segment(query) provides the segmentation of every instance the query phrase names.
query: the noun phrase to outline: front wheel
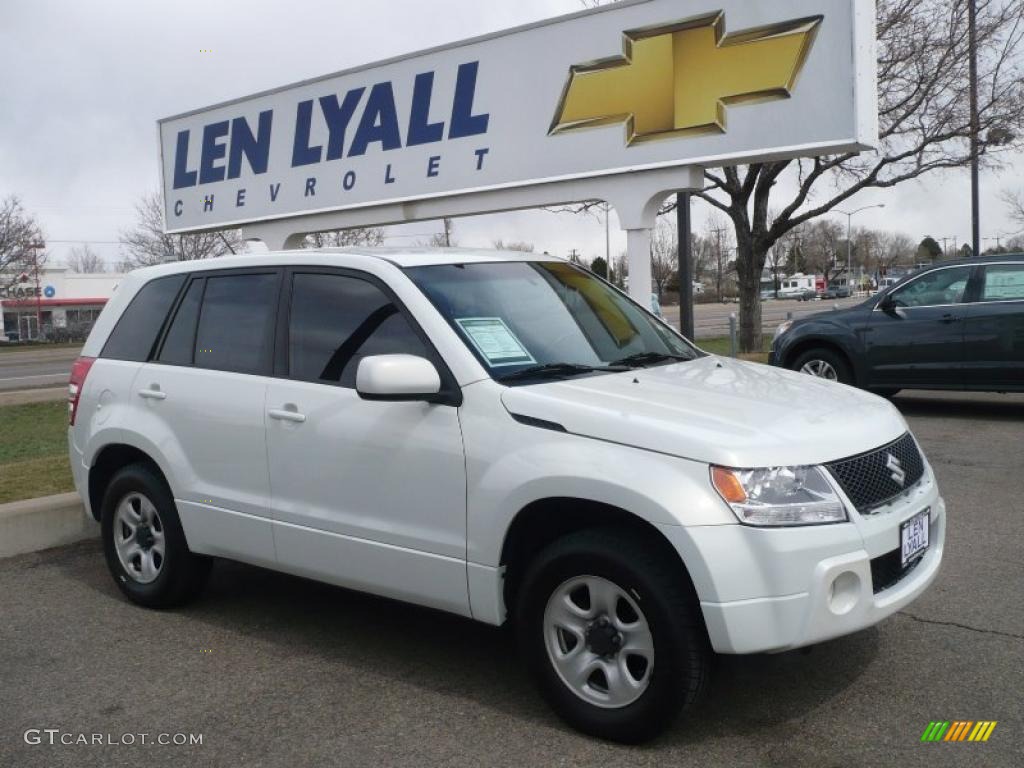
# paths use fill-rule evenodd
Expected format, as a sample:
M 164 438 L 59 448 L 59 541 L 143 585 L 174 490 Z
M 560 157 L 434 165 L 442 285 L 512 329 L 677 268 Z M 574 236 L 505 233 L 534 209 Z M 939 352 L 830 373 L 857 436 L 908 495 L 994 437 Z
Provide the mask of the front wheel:
M 852 369 L 843 355 L 828 348 L 820 347 L 810 349 L 800 354 L 793 362 L 791 369 L 805 374 L 824 379 L 850 385 L 854 384 Z
M 517 618 L 520 646 L 548 704 L 570 725 L 590 735 L 626 743 L 638 743 L 654 737 L 670 725 L 680 712 L 694 703 L 705 689 L 711 655 L 697 600 L 681 564 L 630 533 L 611 529 L 585 531 L 567 536 L 546 548 L 528 569 L 518 600 Z

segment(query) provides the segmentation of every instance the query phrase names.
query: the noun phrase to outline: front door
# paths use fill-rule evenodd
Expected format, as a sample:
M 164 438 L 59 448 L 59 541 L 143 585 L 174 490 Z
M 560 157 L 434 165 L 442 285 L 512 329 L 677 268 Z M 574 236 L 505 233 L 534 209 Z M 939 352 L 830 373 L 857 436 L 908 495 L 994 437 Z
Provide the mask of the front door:
M 958 266 L 937 269 L 922 275 L 891 294 L 892 308 L 887 310 L 876 308 L 871 314 L 864 331 L 868 362 L 868 386 L 883 388 L 959 388 L 963 386 L 964 336 L 965 307 L 963 300 L 973 267 Z
M 970 305 L 967 315 L 965 334 L 966 355 L 965 366 L 965 383 L 968 388 L 1024 390 L 1024 263 L 988 265 L 982 268 L 978 301 Z
M 464 454 L 457 407 L 423 402 L 363 401 L 354 388 L 359 360 L 371 355 L 405 353 L 436 360 L 435 353 L 410 316 L 384 288 L 367 276 L 350 272 L 294 269 L 286 277 L 287 338 L 279 338 L 279 346 L 287 350 L 279 375 L 270 381 L 267 396 L 267 440 L 276 547 L 280 567 L 303 575 L 469 615 L 466 575 L 466 482 Z

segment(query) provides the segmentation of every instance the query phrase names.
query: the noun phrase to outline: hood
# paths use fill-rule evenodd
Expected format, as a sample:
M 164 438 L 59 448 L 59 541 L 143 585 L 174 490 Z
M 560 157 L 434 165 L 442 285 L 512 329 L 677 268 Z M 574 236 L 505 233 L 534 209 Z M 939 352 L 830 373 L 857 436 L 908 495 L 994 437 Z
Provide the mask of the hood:
M 502 401 L 509 413 L 557 423 L 571 433 L 694 460 L 738 468 L 820 464 L 875 449 L 900 437 L 908 429 L 904 419 L 890 402 L 864 391 L 782 369 L 709 355 L 694 361 L 636 371 L 509 388 L 502 393 Z

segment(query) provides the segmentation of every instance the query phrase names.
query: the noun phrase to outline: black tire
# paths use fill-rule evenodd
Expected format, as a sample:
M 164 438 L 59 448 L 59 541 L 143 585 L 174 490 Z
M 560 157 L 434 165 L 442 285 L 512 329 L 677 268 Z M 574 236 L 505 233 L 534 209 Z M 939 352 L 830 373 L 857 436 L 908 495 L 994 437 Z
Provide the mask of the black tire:
M 171 492 L 162 477 L 147 464 L 137 463 L 122 468 L 112 478 L 105 491 L 101 508 L 101 532 L 106 562 L 116 584 L 129 599 L 142 606 L 153 608 L 165 608 L 184 604 L 199 594 L 207 581 L 212 563 L 210 558 L 193 554 L 188 548 Z M 122 562 L 115 544 L 115 514 L 120 503 L 132 495 L 140 495 L 152 503 L 158 514 L 163 536 L 164 555 L 161 559 L 156 579 L 141 584 Z
M 653 738 L 670 726 L 680 712 L 692 706 L 706 690 L 712 656 L 697 597 L 684 569 L 655 544 L 629 532 L 616 529 L 592 529 L 571 534 L 546 547 L 529 566 L 517 598 L 517 628 L 520 651 L 549 705 L 569 725 L 591 736 L 634 745 Z M 549 598 L 564 582 L 579 576 L 595 576 L 607 580 L 634 597 L 650 629 L 655 653 L 646 690 L 633 702 L 614 710 L 587 702 L 563 682 L 549 654 L 545 640 L 544 617 Z
M 827 364 L 836 372 L 836 380 L 841 383 L 853 386 L 855 383 L 852 368 L 844 355 L 826 347 L 814 347 L 803 352 L 793 360 L 790 369 L 799 372 L 809 363 L 820 362 Z

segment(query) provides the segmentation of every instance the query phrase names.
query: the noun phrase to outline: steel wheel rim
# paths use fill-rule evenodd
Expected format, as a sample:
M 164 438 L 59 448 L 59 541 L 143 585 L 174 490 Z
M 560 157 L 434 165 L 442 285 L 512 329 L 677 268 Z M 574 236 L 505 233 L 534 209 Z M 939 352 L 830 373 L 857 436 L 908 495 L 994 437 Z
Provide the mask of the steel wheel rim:
M 634 703 L 649 687 L 654 661 L 654 641 L 648 622 L 633 597 L 610 580 L 594 576 L 579 576 L 565 581 L 551 593 L 544 613 L 543 628 L 546 649 L 552 665 L 564 685 L 578 697 L 590 704 L 607 709 L 618 709 Z
M 824 360 L 816 359 L 807 362 L 800 369 L 802 373 L 832 381 L 838 381 L 838 375 L 836 370 L 831 364 Z
M 115 510 L 113 530 L 114 547 L 123 568 L 132 580 L 141 584 L 148 584 L 157 579 L 161 572 L 165 562 L 166 543 L 164 526 L 159 514 L 152 502 L 141 493 L 133 492 L 122 497 Z

